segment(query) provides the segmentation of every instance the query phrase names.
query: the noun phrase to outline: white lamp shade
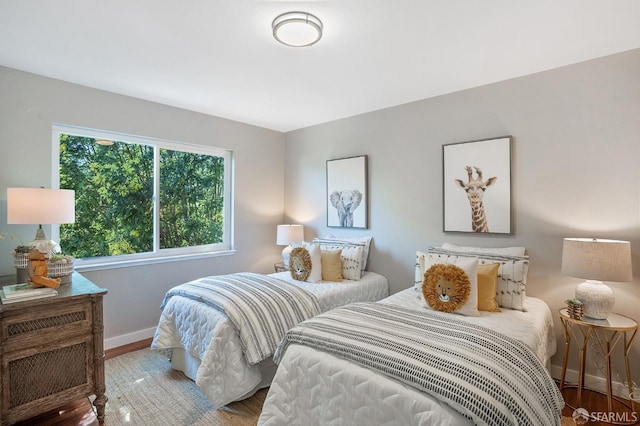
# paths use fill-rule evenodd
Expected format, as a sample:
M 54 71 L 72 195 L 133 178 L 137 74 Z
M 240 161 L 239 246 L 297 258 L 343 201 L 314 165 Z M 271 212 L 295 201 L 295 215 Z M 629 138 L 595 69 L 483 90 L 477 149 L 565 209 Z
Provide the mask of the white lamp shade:
M 632 281 L 632 276 L 630 242 L 626 241 L 598 239 L 574 238 L 564 238 L 561 270 L 563 274 L 587 279 L 587 281 L 579 284 L 575 291 L 575 297 L 582 302 L 585 316 L 596 319 L 606 319 L 613 308 L 615 301 L 615 296 L 612 289 L 600 281 Z
M 631 253 L 629 241 L 582 238 L 565 238 L 563 245 L 562 265 L 561 270 L 562 274 L 590 280 L 624 282 L 632 281 Z
M 304 238 L 302 225 L 277 225 L 277 238 L 276 245 L 286 245 L 282 252 L 282 257 L 284 266 L 288 268 L 290 254 L 292 250 L 291 243 L 298 243 L 302 242 Z
M 295 242 L 302 242 L 304 238 L 303 233 L 303 225 L 277 225 L 277 238 L 276 245 L 283 245 L 287 246 Z
M 75 223 L 75 194 L 73 190 L 59 189 L 31 188 L 7 188 L 7 224 L 54 224 Z

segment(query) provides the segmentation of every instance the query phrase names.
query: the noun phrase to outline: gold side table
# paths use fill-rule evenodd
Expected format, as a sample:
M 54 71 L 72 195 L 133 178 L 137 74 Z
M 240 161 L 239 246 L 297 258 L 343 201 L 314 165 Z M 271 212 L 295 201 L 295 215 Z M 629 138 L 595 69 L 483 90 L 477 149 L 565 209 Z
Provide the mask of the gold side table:
M 567 404 L 570 408 L 575 409 L 581 407 L 583 391 L 587 390 L 584 385 L 585 367 L 587 348 L 591 338 L 595 338 L 605 358 L 607 396 L 607 405 L 610 413 L 614 410 L 613 404 L 614 400 L 635 413 L 634 398 L 631 398 L 633 391 L 633 384 L 631 378 L 629 355 L 630 350 L 638 330 L 638 323 L 633 319 L 617 314 L 610 313 L 606 320 L 593 319 L 585 316 L 581 319 L 575 319 L 570 317 L 566 308 L 559 311 L 560 319 L 564 329 L 565 347 L 560 385 L 561 392 L 566 388 L 577 387 L 576 407 Z M 613 395 L 612 388 L 611 365 L 611 354 L 622 341 L 625 365 L 626 376 L 630 398 L 630 404 Z M 569 353 L 572 339 L 578 344 L 579 354 L 579 372 L 577 385 L 566 385 L 565 378 Z M 634 416 L 629 416 L 629 421 L 611 421 L 612 424 L 628 425 L 636 423 Z

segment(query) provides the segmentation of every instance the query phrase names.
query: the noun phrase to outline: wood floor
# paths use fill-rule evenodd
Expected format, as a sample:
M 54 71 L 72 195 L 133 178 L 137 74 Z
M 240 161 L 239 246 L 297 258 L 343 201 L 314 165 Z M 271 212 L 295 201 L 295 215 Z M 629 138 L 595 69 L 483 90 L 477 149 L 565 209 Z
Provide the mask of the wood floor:
M 83 398 L 60 408 L 15 424 L 17 426 L 98 426 L 98 421 L 92 406 L 87 398 Z M 583 406 L 590 407 L 590 411 L 608 412 L 606 399 L 604 396 L 595 392 L 587 392 L 583 397 Z M 105 358 L 108 359 L 133 351 L 149 347 L 152 339 L 149 339 L 105 351 Z M 565 417 L 571 417 L 574 410 L 566 405 L 562 413 Z M 567 403 L 571 404 L 573 395 L 572 390 L 567 390 L 564 395 Z M 617 402 L 614 406 L 614 410 L 625 411 L 624 407 Z M 586 426 L 596 426 L 603 425 L 606 423 L 594 422 L 588 422 Z

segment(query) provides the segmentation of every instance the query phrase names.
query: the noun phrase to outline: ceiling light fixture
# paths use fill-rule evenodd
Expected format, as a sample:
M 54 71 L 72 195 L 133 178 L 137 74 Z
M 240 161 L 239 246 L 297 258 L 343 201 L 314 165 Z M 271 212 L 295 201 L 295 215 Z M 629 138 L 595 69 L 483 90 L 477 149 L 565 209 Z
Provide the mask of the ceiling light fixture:
M 284 13 L 279 15 L 273 20 L 272 25 L 273 35 L 276 40 L 285 45 L 293 47 L 303 47 L 310 46 L 316 43 L 321 39 L 323 30 L 323 25 L 319 18 L 309 13 L 296 11 Z

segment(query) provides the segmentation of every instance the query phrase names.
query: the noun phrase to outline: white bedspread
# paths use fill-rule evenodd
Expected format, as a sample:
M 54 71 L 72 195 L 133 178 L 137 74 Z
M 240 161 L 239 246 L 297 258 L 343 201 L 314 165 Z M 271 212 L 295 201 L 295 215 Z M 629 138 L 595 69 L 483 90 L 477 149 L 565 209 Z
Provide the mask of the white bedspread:
M 529 346 L 540 360 L 549 368 L 550 358 L 556 353 L 556 341 L 553 329 L 553 317 L 547 304 L 540 299 L 528 296 L 525 300 L 526 312 L 516 310 L 501 308 L 501 312 L 490 312 L 480 311 L 481 316 L 475 317 L 456 315 L 455 317 L 464 321 L 494 329 L 523 342 Z M 397 304 L 407 307 L 423 309 L 426 303 L 419 292 L 411 288 L 390 296 L 380 302 Z M 442 313 L 433 311 L 437 314 L 445 316 L 453 314 Z
M 194 381 L 217 408 L 248 395 L 262 380 L 260 365 L 249 366 L 243 356 L 239 337 L 231 321 L 223 314 L 199 302 L 179 296 L 170 299 L 162 312 L 151 347 L 155 349 L 166 349 L 181 348 L 200 361 Z M 288 272 L 284 272 L 270 275 L 298 285 L 316 295 L 322 312 L 353 302 L 366 301 L 378 301 L 388 295 L 388 283 L 386 278 L 379 274 L 367 271 L 359 281 L 346 280 L 340 283 L 313 283 L 294 281 Z
M 291 344 L 281 361 L 265 402 L 259 421 L 260 425 L 300 424 L 313 425 L 355 425 L 467 425 L 471 422 L 444 403 L 403 383 L 327 353 L 319 352 L 304 346 Z M 547 365 L 550 357 L 555 353 L 556 346 L 551 312 L 546 304 L 539 299 L 528 297 L 526 301 L 528 312 L 503 309 L 501 313 L 488 313 L 480 317 L 463 317 L 456 314 L 456 318 L 489 327 L 522 341 L 533 349 L 537 356 Z M 424 309 L 419 293 L 411 288 L 386 298 L 383 302 Z

